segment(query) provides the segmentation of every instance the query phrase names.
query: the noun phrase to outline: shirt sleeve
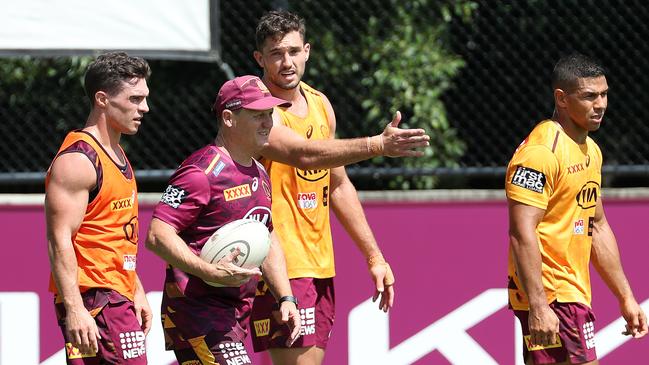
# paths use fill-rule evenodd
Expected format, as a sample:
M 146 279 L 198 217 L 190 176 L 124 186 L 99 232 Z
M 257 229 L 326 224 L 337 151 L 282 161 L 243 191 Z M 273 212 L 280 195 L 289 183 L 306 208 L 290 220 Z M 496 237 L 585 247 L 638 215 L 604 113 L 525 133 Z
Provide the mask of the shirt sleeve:
M 517 151 L 510 162 L 507 170 L 505 186 L 506 194 L 508 198 L 522 203 L 542 209 L 546 209 L 548 205 L 549 200 L 553 193 L 559 170 L 558 162 L 556 157 L 546 146 L 540 145 L 529 145 Z
M 204 172 L 196 166 L 189 165 L 179 168 L 171 177 L 169 183 L 153 213 L 153 217 L 157 218 L 174 227 L 179 233 L 194 223 L 205 206 L 209 203 L 211 195 L 211 191 L 208 179 Z

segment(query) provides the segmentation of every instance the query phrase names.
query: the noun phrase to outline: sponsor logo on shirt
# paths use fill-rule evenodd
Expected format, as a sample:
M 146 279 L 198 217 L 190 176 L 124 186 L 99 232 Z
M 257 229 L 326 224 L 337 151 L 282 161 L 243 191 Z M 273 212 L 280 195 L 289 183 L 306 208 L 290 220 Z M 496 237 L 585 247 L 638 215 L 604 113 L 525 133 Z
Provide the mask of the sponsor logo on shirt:
M 145 344 L 145 336 L 143 331 L 130 331 L 128 332 L 123 332 L 119 334 L 121 350 L 122 350 L 122 355 L 124 359 L 130 359 L 137 358 L 141 356 L 145 355 L 146 351 Z
M 547 345 L 545 346 L 532 344 L 530 335 L 524 336 L 524 341 L 528 351 L 536 351 L 554 348 L 558 348 L 563 346 L 560 338 L 558 334 L 556 336 L 556 343 L 551 345 Z
M 297 176 L 304 180 L 308 181 L 313 182 L 320 180 L 324 178 L 328 175 L 329 170 L 328 169 L 320 170 L 304 170 L 296 169 Z
M 512 178 L 511 182 L 512 184 L 529 190 L 538 193 L 543 193 L 543 190 L 546 183 L 546 177 L 543 173 L 533 169 L 526 167 L 522 166 L 518 166 Z
M 573 233 L 576 235 L 582 235 L 585 233 L 584 220 L 582 219 L 580 219 L 574 222 L 574 228 Z
M 219 161 L 212 172 L 212 173 L 214 176 L 218 176 L 225 166 L 225 163 L 221 161 Z
M 311 125 L 310 124 L 307 130 L 306 135 L 307 139 L 310 139 L 312 137 L 313 131 L 313 126 Z
M 185 190 L 176 186 L 172 185 L 168 185 L 161 198 L 161 202 L 170 206 L 175 209 L 181 204 L 188 194 Z
M 268 227 L 271 219 L 271 211 L 268 207 L 262 206 L 256 206 L 251 209 L 244 215 L 243 219 L 253 219 L 258 221 L 264 224 Z
M 571 166 L 567 166 L 569 167 L 567 168 L 568 174 L 571 174 L 583 171 L 585 170 L 584 164 L 580 163 L 578 163 Z
M 241 185 L 226 189 L 223 192 L 225 200 L 228 201 L 235 200 L 251 196 L 250 183 Z
M 93 352 L 83 353 L 76 347 L 74 347 L 71 343 L 67 343 L 65 344 L 66 354 L 67 358 L 72 360 L 74 359 L 78 359 L 91 357 L 95 357 L 97 353 Z
M 308 308 L 300 308 L 299 311 L 301 321 L 301 325 L 300 335 L 310 335 L 315 334 L 315 307 L 310 307 Z
M 251 186 L 253 192 L 256 192 L 258 188 L 259 182 L 257 177 L 254 177 Z
M 261 320 L 253 321 L 254 326 L 256 335 L 258 337 L 268 336 L 270 329 L 270 319 L 265 319 Z
M 581 208 L 586 209 L 592 208 L 596 206 L 599 187 L 598 182 L 590 181 L 583 185 L 577 194 L 576 199 L 577 203 Z
M 123 258 L 123 269 L 127 271 L 135 271 L 136 269 L 136 255 L 124 255 Z
M 125 239 L 134 244 L 138 244 L 139 230 L 139 224 L 138 217 L 134 215 L 127 223 L 123 225 L 123 229 L 125 237 Z
M 271 191 L 270 187 L 266 181 L 264 180 L 262 180 L 262 187 L 265 194 L 269 201 L 270 199 L 271 201 Z
M 119 211 L 127 209 L 131 209 L 133 206 L 134 200 L 133 196 L 119 200 L 115 200 L 111 202 L 111 211 Z
M 297 194 L 297 198 L 298 206 L 302 209 L 315 209 L 317 206 L 317 194 L 314 192 L 309 192 L 305 193 L 299 193 Z

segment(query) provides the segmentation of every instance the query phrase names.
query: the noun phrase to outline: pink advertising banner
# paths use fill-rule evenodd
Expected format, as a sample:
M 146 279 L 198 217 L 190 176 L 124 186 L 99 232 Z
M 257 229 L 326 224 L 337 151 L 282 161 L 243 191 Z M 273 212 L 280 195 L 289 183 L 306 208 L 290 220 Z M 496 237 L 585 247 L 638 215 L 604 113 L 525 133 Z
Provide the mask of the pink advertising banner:
M 507 214 L 504 200 L 483 202 L 364 202 L 366 215 L 382 248 L 396 275 L 396 303 L 389 315 L 383 315 L 371 301 L 372 287 L 363 258 L 337 222 L 333 226 L 337 265 L 336 288 L 336 321 L 324 363 L 329 365 L 408 364 L 522 364 L 517 324 L 507 306 Z M 45 222 L 42 206 L 0 205 L 0 219 L 4 231 L 0 264 L 0 361 L 0 365 L 63 364 L 65 355 L 60 331 L 55 321 L 51 294 L 47 292 L 49 269 L 45 236 Z M 609 221 L 617 235 L 625 270 L 638 300 L 649 313 L 649 247 L 644 230 L 649 214 L 649 200 L 608 200 L 605 204 Z M 604 364 L 643 363 L 649 352 L 649 339 L 629 340 L 620 334 L 624 328 L 616 300 L 593 270 L 593 306 L 597 319 L 595 323 L 597 351 Z M 136 266 L 154 310 L 158 312 L 165 264 L 141 245 Z M 175 364 L 173 354 L 164 350 L 159 314 L 155 314 L 155 327 L 147 339 L 147 351 L 150 365 Z M 152 205 L 142 205 L 140 211 L 140 240 L 144 239 L 152 211 Z M 255 364 L 271 364 L 264 356 L 249 354 Z

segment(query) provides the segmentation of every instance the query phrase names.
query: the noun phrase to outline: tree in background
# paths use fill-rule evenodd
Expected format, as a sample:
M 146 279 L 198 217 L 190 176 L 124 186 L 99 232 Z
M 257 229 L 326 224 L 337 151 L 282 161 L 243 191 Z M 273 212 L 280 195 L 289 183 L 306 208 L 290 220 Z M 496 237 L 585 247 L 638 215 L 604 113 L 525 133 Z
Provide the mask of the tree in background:
M 342 13 L 332 22 L 332 17 L 323 18 L 309 5 L 312 1 L 295 2 L 295 11 L 305 16 L 307 21 L 307 41 L 312 42 L 313 56 L 309 62 L 307 79 L 325 91 L 334 105 L 340 123 L 338 132 L 341 137 L 353 137 L 378 133 L 384 126 L 380 124 L 392 116 L 384 113 L 400 110 L 404 118 L 403 125 L 412 128 L 424 128 L 431 137 L 431 145 L 424 158 L 390 159 L 379 157 L 360 165 L 367 166 L 421 168 L 448 167 L 458 166 L 458 161 L 466 149 L 446 115 L 446 110 L 440 96 L 452 86 L 452 79 L 464 65 L 464 61 L 449 50 L 448 37 L 450 20 L 459 18 L 467 23 L 477 6 L 474 1 L 454 0 L 442 1 L 424 0 L 400 1 L 396 0 L 380 1 L 375 4 L 357 0 L 353 1 L 338 1 L 331 6 Z M 433 176 L 406 177 L 398 176 L 384 181 L 371 180 L 368 185 L 358 184 L 363 188 L 433 188 L 437 179 Z M 362 116 L 358 121 L 352 116 Z

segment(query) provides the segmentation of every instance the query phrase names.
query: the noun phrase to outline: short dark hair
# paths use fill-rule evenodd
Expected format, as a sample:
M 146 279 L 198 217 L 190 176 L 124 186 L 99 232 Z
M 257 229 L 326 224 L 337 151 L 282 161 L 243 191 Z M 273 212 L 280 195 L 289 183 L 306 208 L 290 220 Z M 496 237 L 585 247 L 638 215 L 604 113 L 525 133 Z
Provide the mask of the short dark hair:
M 132 78 L 146 79 L 150 76 L 151 71 L 147 61 L 139 57 L 132 57 L 124 52 L 109 52 L 99 56 L 89 65 L 85 75 L 84 82 L 85 92 L 93 106 L 96 92 L 103 91 L 110 95 L 118 94 L 123 88 L 122 82 L 129 82 Z
M 554 90 L 558 88 L 566 90 L 570 90 L 576 86 L 577 79 L 586 78 L 593 78 L 607 75 L 603 66 L 597 61 L 589 57 L 579 53 L 572 53 L 572 54 L 562 57 L 555 65 L 552 75 L 552 86 Z
M 256 32 L 255 37 L 257 50 L 261 51 L 266 40 L 266 39 L 270 38 L 274 40 L 280 38 L 293 31 L 298 31 L 303 41 L 305 38 L 306 29 L 304 19 L 295 14 L 285 10 L 275 10 L 264 14 L 260 19 L 256 28 Z

